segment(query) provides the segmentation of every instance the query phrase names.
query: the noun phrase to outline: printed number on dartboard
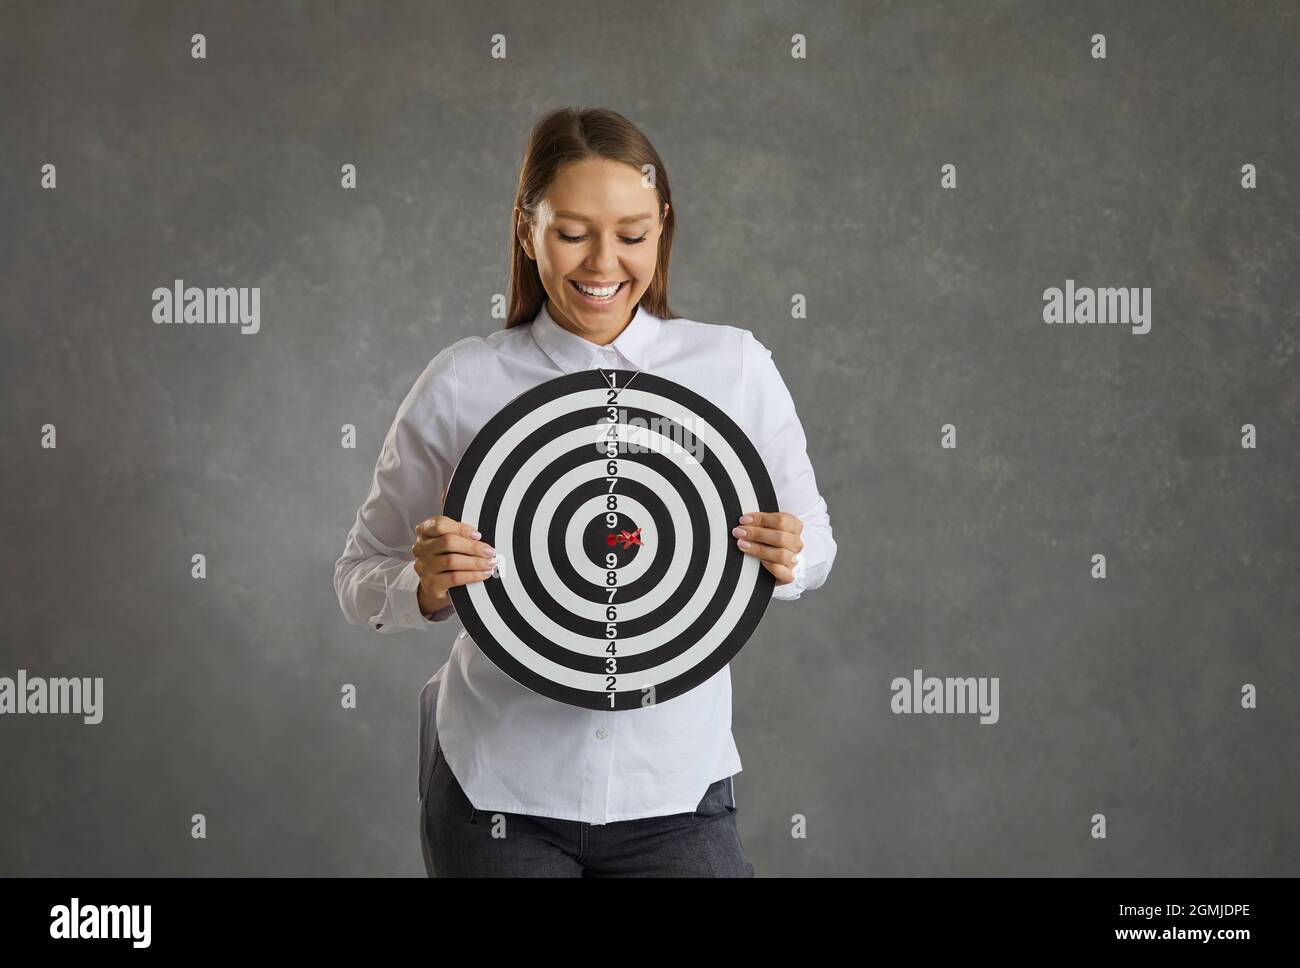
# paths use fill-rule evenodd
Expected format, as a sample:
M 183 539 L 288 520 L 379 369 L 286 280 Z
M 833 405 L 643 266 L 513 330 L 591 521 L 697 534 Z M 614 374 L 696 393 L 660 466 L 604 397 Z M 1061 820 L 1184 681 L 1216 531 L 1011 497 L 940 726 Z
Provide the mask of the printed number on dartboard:
M 606 580 L 608 599 L 606 614 L 606 654 L 606 691 L 611 709 L 615 708 L 617 683 L 617 607 L 614 603 L 618 582 L 617 564 L 618 560 L 616 551 L 609 551 L 606 556 L 607 568 Z M 606 480 L 608 487 L 606 502 L 606 520 L 611 534 L 615 533 L 618 520 L 618 497 L 615 491 L 618 479 L 618 413 L 616 405 L 618 390 L 610 389 L 606 420 L 611 424 L 606 432 L 606 455 L 609 459 L 606 466 Z

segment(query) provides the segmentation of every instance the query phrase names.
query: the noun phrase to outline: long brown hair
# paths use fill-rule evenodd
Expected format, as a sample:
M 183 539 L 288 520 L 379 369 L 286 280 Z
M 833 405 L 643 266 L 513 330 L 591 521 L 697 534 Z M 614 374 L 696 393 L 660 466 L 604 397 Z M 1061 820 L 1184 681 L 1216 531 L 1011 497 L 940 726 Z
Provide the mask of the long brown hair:
M 672 204 L 668 174 L 660 156 L 646 136 L 626 118 L 612 110 L 563 108 L 545 115 L 533 128 L 524 156 L 514 205 L 531 221 L 559 169 L 565 164 L 590 159 L 606 159 L 628 164 L 639 171 L 651 164 L 661 218 L 666 204 Z M 517 235 L 515 214 L 512 208 L 510 239 L 511 252 L 506 329 L 533 321 L 547 297 L 535 262 L 527 256 Z M 654 275 L 639 304 L 660 318 L 678 318 L 668 307 L 668 273 L 675 222 L 675 207 L 670 207 L 663 220 Z

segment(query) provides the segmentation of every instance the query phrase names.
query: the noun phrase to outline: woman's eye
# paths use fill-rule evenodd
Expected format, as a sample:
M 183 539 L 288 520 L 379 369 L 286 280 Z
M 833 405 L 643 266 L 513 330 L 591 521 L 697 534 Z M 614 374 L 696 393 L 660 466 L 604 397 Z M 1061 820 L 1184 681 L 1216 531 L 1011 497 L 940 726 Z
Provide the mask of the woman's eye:
M 581 241 L 587 236 L 571 236 L 567 235 L 561 231 L 557 233 L 561 240 L 569 243 Z M 645 241 L 649 233 L 635 239 L 620 237 L 625 244 L 638 244 Z

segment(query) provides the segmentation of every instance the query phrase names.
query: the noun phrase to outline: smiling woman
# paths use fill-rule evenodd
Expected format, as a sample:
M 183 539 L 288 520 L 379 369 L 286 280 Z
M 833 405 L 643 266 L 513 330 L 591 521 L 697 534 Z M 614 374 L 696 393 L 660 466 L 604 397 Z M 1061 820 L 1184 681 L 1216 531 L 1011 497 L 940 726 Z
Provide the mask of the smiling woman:
M 509 303 L 506 328 L 460 340 L 435 355 L 402 403 L 379 456 L 370 495 L 361 507 L 335 571 L 336 592 L 348 620 L 388 634 L 448 621 L 464 603 L 463 631 L 421 695 L 420 832 L 426 867 L 434 875 L 583 876 L 672 875 L 752 877 L 738 831 L 733 777 L 742 767 L 731 728 L 731 661 L 694 679 L 664 680 L 664 701 L 611 691 L 609 709 L 567 704 L 520 683 L 492 662 L 490 629 L 474 624 L 473 592 L 513 606 L 501 614 L 527 617 L 510 626 L 556 670 L 573 658 L 581 680 L 625 677 L 678 658 L 707 635 L 732 643 L 717 617 L 731 599 L 722 593 L 726 561 L 768 600 L 794 600 L 825 582 L 837 550 L 792 398 L 768 350 L 748 329 L 681 318 L 666 304 L 674 217 L 664 162 L 641 131 L 614 111 L 564 109 L 540 119 L 525 152 L 511 218 Z M 668 443 L 690 459 L 614 460 L 607 449 L 599 462 L 599 515 L 583 518 L 585 500 L 549 499 L 566 488 L 548 485 L 529 507 L 538 521 L 550 521 L 542 538 L 503 523 L 519 506 L 510 489 L 486 489 L 478 503 L 466 504 L 463 493 L 484 455 L 473 442 L 521 397 L 510 423 L 544 419 L 535 391 L 561 380 L 590 383 L 602 416 L 625 405 L 627 443 L 666 442 L 641 424 L 667 403 L 678 432 Z M 724 503 L 725 479 L 760 479 L 734 457 L 741 440 L 771 484 Z M 667 582 L 671 546 L 699 568 Z M 510 443 L 492 452 L 530 466 L 533 483 L 549 480 Z M 647 576 L 658 554 L 661 568 L 639 588 L 620 580 L 642 565 Z M 672 493 L 711 493 L 717 501 L 674 504 Z M 734 446 L 719 444 L 721 417 L 735 422 Z M 460 494 L 443 492 L 464 467 Z M 698 428 L 689 417 L 702 410 L 711 415 Z M 558 422 L 550 415 L 527 439 Z M 535 564 L 553 565 L 534 581 Z
M 549 294 L 552 319 L 598 345 L 607 345 L 621 333 L 639 304 L 662 319 L 676 316 L 667 307 L 668 271 L 674 227 L 670 187 L 662 159 L 641 132 L 616 113 L 600 111 L 561 111 L 548 116 L 535 128 L 514 205 L 510 302 L 506 328 L 532 322 Z

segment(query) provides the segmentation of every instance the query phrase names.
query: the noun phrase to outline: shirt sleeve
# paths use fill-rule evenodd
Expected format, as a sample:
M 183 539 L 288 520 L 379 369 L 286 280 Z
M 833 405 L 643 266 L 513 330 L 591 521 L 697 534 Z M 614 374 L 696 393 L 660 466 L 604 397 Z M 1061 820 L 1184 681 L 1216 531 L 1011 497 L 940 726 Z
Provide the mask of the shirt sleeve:
M 398 409 L 381 448 L 368 497 L 360 507 L 335 568 L 335 590 L 345 618 L 354 625 L 367 625 L 383 634 L 430 627 L 421 611 L 418 602 L 419 577 L 414 568 L 415 525 L 441 511 L 441 495 L 454 468 L 457 393 L 454 350 L 448 346 L 427 365 Z M 448 620 L 455 612 L 450 605 L 431 616 L 434 622 Z
M 796 600 L 806 591 L 820 587 L 829 575 L 837 551 L 826 503 L 818 491 L 815 474 L 807 453 L 807 441 L 791 396 L 767 348 L 749 330 L 743 330 L 742 373 L 748 428 L 771 478 L 777 498 L 778 507 L 756 509 L 760 511 L 784 511 L 795 515 L 804 523 L 801 535 L 803 547 L 796 560 L 793 581 L 773 589 L 773 599 Z

